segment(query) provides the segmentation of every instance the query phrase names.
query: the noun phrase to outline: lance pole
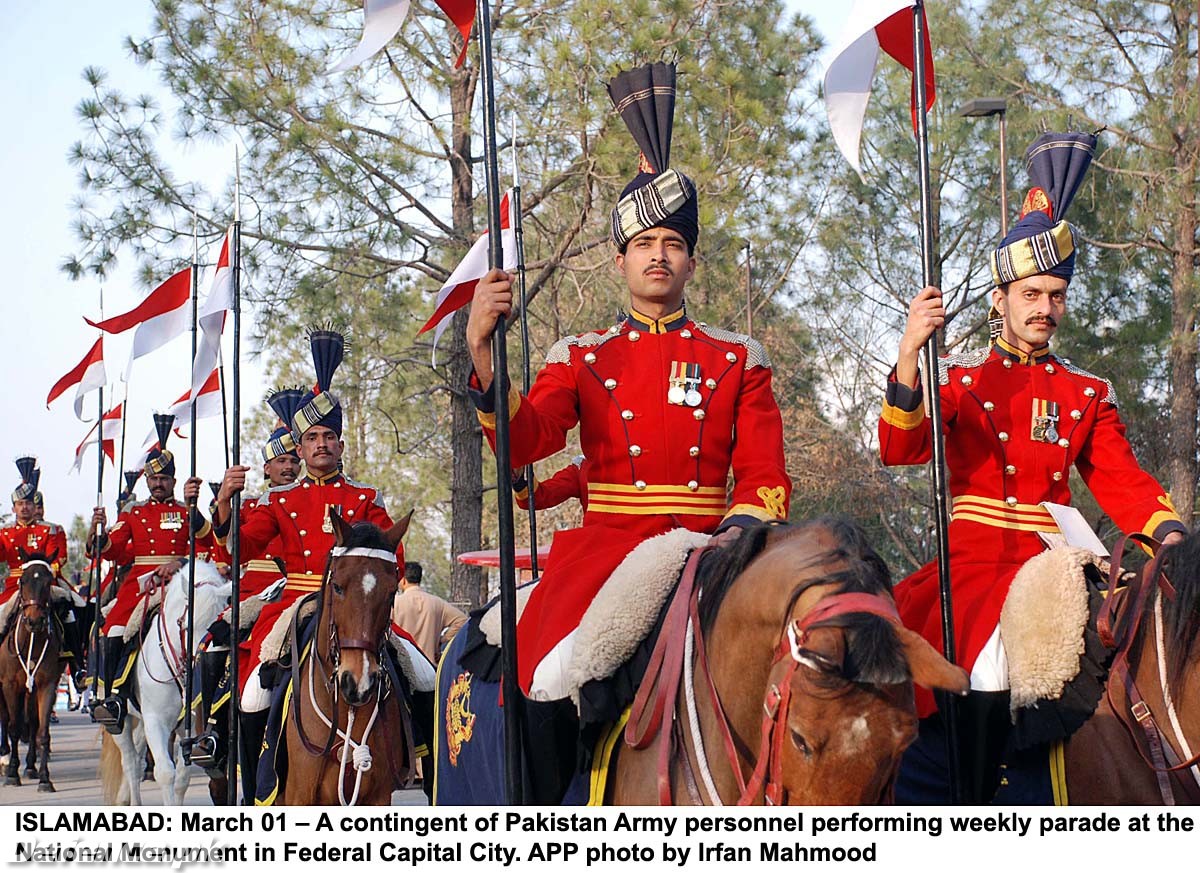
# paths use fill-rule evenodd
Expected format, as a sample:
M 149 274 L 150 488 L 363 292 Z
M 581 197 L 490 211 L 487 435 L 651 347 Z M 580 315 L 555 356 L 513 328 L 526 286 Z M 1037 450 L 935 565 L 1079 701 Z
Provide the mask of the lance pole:
M 951 664 L 955 662 L 955 640 L 950 581 L 949 548 L 949 505 L 938 365 L 939 356 L 937 331 L 933 331 L 924 349 L 926 399 L 932 430 L 931 472 L 933 484 L 935 524 L 944 655 Z M 914 69 L 920 196 L 920 231 L 923 287 L 932 285 L 934 272 L 933 221 L 930 177 L 924 47 L 926 39 L 923 0 L 916 0 L 913 8 L 914 24 Z M 963 788 L 959 760 L 957 701 L 952 695 L 942 694 L 939 701 L 946 728 L 947 752 L 953 804 L 964 803 Z
M 510 804 L 523 804 L 523 702 L 517 680 L 515 555 L 508 393 L 507 319 L 501 316 L 497 321 L 492 339 L 493 377 L 492 387 L 496 424 L 495 437 L 500 565 L 499 570 L 502 644 L 501 661 L 504 703 L 505 769 L 506 800 Z M 485 171 L 489 235 L 489 268 L 504 269 L 503 256 L 495 107 L 491 22 L 489 0 L 477 0 L 485 148 Z
M 184 747 L 189 749 L 193 731 L 192 707 L 194 698 L 195 619 L 194 584 L 197 554 L 196 533 L 192 520 L 197 511 L 197 497 L 188 497 L 188 614 L 185 694 Z M 198 217 L 193 211 L 193 250 L 191 268 L 191 368 L 193 386 L 195 382 L 195 365 L 198 341 Z M 193 387 L 189 408 L 190 417 L 189 480 L 197 476 L 197 424 L 195 391 Z
M 93 565 L 92 596 L 93 606 L 91 644 L 91 657 L 88 662 L 92 672 L 92 683 L 93 703 L 100 700 L 99 675 L 99 632 L 101 615 L 100 608 L 100 590 L 103 579 L 101 553 L 106 534 L 104 522 L 98 522 L 93 532 Z M 104 388 L 102 385 L 98 392 L 97 448 L 98 452 L 96 508 L 103 508 L 103 448 L 104 426 Z M 103 291 L 101 287 L 100 294 L 100 320 L 103 321 Z
M 523 391 L 527 396 L 531 387 L 531 374 L 527 287 L 521 199 L 521 189 L 519 175 L 516 126 L 516 115 L 512 120 L 512 133 L 511 140 L 513 185 L 510 203 L 510 221 L 514 232 L 515 248 L 521 318 L 522 363 L 523 367 Z M 535 580 L 539 575 L 535 495 L 535 477 L 533 464 L 525 466 L 524 474 L 528 492 L 527 509 L 529 528 L 531 575 Z
M 127 380 L 123 384 L 123 399 L 122 404 L 121 427 L 120 462 L 117 472 L 123 475 L 125 469 L 127 421 L 128 411 L 128 396 L 129 390 Z M 118 512 L 120 509 L 119 497 L 121 490 L 119 480 L 118 487 Z
M 223 346 L 218 344 L 218 377 L 221 398 L 225 465 L 227 469 L 231 464 L 230 432 L 229 417 L 226 393 L 226 378 L 223 357 Z
M 241 278 L 240 269 L 240 245 L 241 229 L 240 206 L 240 162 L 235 145 L 235 215 L 231 234 L 230 261 L 232 274 L 233 308 L 232 413 L 232 460 L 234 465 L 240 465 L 240 411 Z M 230 626 L 232 630 L 230 650 L 230 674 L 232 678 L 232 688 L 236 689 L 239 666 L 237 631 L 240 625 L 240 582 L 241 560 L 240 537 L 241 492 L 237 492 L 232 497 L 230 530 L 231 578 L 232 584 Z M 239 736 L 240 702 L 237 693 L 231 693 L 229 704 L 229 752 L 227 756 L 227 801 L 231 806 L 236 804 L 238 785 L 238 762 L 241 756 L 241 745 Z
M 752 261 L 751 257 L 752 253 L 752 244 L 748 239 L 745 244 L 746 260 L 746 282 L 747 316 L 747 335 L 753 337 L 753 284 Z

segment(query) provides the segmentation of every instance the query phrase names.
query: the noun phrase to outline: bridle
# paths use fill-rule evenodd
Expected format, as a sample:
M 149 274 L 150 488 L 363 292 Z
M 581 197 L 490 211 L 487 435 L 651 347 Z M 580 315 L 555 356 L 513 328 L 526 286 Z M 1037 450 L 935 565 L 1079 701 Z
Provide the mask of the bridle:
M 801 616 L 789 619 L 776 645 L 768 676 L 783 672 L 776 681 L 769 681 L 764 697 L 758 747 L 750 780 L 746 780 L 731 728 L 709 668 L 699 615 L 700 588 L 696 579 L 701 556 L 710 546 L 692 552 L 668 610 L 644 677 L 633 703 L 624 736 L 627 746 L 644 750 L 659 736 L 665 718 L 671 725 L 658 746 L 657 781 L 660 803 L 673 806 L 670 764 L 676 747 L 684 745 L 676 710 L 683 672 L 689 674 L 683 686 L 689 710 L 693 748 L 712 804 L 724 805 L 708 773 L 694 707 L 691 668 L 693 648 L 722 741 L 726 760 L 737 779 L 739 807 L 753 803 L 761 792 L 766 804 L 779 805 L 787 801 L 782 781 L 783 743 L 787 733 L 785 724 L 792 697 L 792 680 L 801 664 L 827 674 L 839 669 L 821 654 L 806 647 L 811 630 L 836 625 L 839 618 L 852 614 L 872 614 L 899 625 L 899 618 L 893 601 L 881 595 L 862 593 L 829 594 Z M 679 757 L 684 767 L 684 781 L 694 803 L 703 803 L 685 750 Z
M 14 607 L 18 614 L 16 624 L 9 639 L 9 645 L 12 653 L 26 675 L 26 693 L 32 693 L 36 683 L 36 675 L 45 659 L 50 643 L 55 637 L 54 624 L 50 619 L 50 610 L 49 585 L 46 585 L 46 602 L 39 600 L 26 601 L 23 592 L 18 590 L 16 603 Z M 54 570 L 48 561 L 37 559 L 25 561 L 22 566 L 23 572 L 34 566 L 42 567 L 53 576 Z M 29 641 L 28 652 L 21 654 L 19 637 L 22 627 L 27 632 Z M 34 658 L 33 650 L 39 634 L 45 634 L 40 653 Z M 39 608 L 42 613 L 39 617 L 31 618 L 26 611 L 31 608 Z
M 1139 534 L 1120 537 L 1114 549 L 1110 570 L 1108 595 L 1097 619 L 1097 632 L 1106 648 L 1116 649 L 1109 675 L 1119 680 L 1125 693 L 1127 706 L 1119 706 L 1113 694 L 1114 681 L 1106 684 L 1106 697 L 1114 714 L 1129 735 L 1135 749 L 1153 773 L 1164 805 L 1176 805 L 1175 794 L 1170 778 L 1172 771 L 1179 774 L 1183 792 L 1190 804 L 1200 803 L 1200 782 L 1195 767 L 1200 761 L 1200 753 L 1192 754 L 1176 715 L 1167 680 L 1162 643 L 1162 598 L 1175 599 L 1175 589 L 1162 570 L 1163 550 L 1157 541 Z M 1168 710 L 1167 714 L 1186 759 L 1182 759 L 1160 727 L 1137 685 L 1130 667 L 1130 654 L 1138 637 L 1152 599 L 1157 647 L 1156 657 L 1160 692 Z M 1139 576 L 1135 576 L 1122 597 L 1117 597 L 1117 585 L 1121 578 L 1121 559 L 1126 543 L 1130 538 L 1152 549 L 1154 557 Z
M 304 728 L 299 704 L 292 707 L 293 721 L 302 745 L 312 757 L 339 762 L 339 802 L 344 806 L 355 805 L 363 776 L 372 766 L 369 738 L 380 712 L 394 692 L 389 671 L 385 667 L 386 626 L 378 639 L 342 638 L 331 610 L 326 618 L 328 589 L 331 583 L 334 558 L 357 557 L 385 561 L 394 568 L 397 563 L 395 554 L 382 549 L 336 546 L 330 552 L 317 596 L 318 604 L 314 619 L 314 642 L 301 653 L 299 647 L 301 607 L 294 611 L 291 638 L 291 671 L 293 694 L 301 695 L 304 689 L 303 664 L 308 661 L 307 680 L 308 697 L 315 713 L 328 730 L 324 746 L 318 745 L 311 740 Z M 359 704 L 347 704 L 346 729 L 339 728 L 341 695 L 336 677 L 344 650 L 374 652 L 382 669 L 379 682 L 370 699 Z M 415 749 L 411 725 L 400 705 L 404 757 L 399 757 L 402 750 L 392 743 L 386 743 L 389 762 L 397 780 L 406 782 L 412 769 L 402 761 L 414 761 Z M 317 701 L 315 680 L 318 662 L 329 671 L 321 673 L 322 685 L 332 704 L 332 713 L 327 716 Z M 373 702 L 364 732 L 358 741 L 352 736 L 357 710 Z M 323 622 L 327 622 L 326 657 L 322 657 L 315 643 Z M 350 766 L 355 772 L 354 787 L 348 800 L 345 794 L 346 772 Z

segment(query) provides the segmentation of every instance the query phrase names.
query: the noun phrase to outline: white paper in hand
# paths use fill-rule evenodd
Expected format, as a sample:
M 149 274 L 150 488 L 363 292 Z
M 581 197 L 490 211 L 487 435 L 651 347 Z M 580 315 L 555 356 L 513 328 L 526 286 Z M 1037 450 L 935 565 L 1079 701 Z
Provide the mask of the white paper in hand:
M 1041 535 L 1043 539 L 1052 548 L 1060 544 L 1086 549 L 1101 557 L 1108 557 L 1110 553 L 1103 543 L 1097 536 L 1080 512 L 1074 507 L 1044 501 L 1041 505 L 1050 513 L 1061 531 L 1061 542 L 1056 534 Z

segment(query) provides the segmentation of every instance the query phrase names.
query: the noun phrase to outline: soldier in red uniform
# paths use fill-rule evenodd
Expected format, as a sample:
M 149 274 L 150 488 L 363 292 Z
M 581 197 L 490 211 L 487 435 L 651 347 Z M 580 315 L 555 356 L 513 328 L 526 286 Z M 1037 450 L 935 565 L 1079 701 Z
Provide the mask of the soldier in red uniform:
M 1007 662 L 998 625 L 1003 600 L 1019 567 L 1045 547 L 1038 533 L 1059 531 L 1043 502 L 1070 504 L 1069 473 L 1073 465 L 1104 509 L 1122 530 L 1140 532 L 1171 543 L 1186 531 L 1161 486 L 1139 466 L 1128 443 L 1111 382 L 1080 369 L 1050 351 L 1049 342 L 1066 313 L 1067 289 L 1074 270 L 1075 235 L 1062 216 L 1084 175 L 1095 146 L 1094 135 L 1046 133 L 1026 152 L 1033 189 L 1026 199 L 1022 217 L 992 256 L 993 306 L 1003 323 L 992 347 L 942 358 L 938 371 L 952 506 L 949 542 L 957 662 L 970 671 L 972 692 L 960 708 L 960 736 L 968 801 L 986 804 L 995 792 L 1009 723 Z M 932 332 L 945 324 L 945 311 L 938 288 L 925 288 L 914 298 L 879 422 L 880 458 L 888 465 L 922 464 L 930 459 L 931 439 L 918 372 L 918 353 Z M 949 793 L 941 723 L 931 694 L 918 688 L 921 738 L 905 757 L 896 800 L 946 803 Z M 940 603 L 936 560 L 898 584 L 895 595 L 903 623 L 920 631 L 933 645 L 941 647 Z
M 208 629 L 213 641 L 200 657 L 200 676 L 201 718 L 207 722 L 207 729 L 187 743 L 185 752 L 197 766 L 215 769 L 222 767 L 225 754 L 225 730 L 229 719 L 220 716 L 232 686 L 226 674 L 232 637 L 228 621 L 232 611 L 228 610 Z M 289 424 L 305 398 L 303 389 L 279 389 L 268 395 L 267 402 L 278 417 L 277 427 L 261 450 L 263 461 L 262 472 L 269 488 L 286 486 L 296 482 L 301 470 L 301 463 Z M 243 562 L 239 583 L 239 596 L 244 614 L 246 602 L 261 595 L 271 586 L 285 581 L 286 571 L 280 554 L 281 542 L 277 536 L 268 546 L 263 556 Z M 240 651 L 238 693 L 243 689 L 248 675 L 249 646 L 239 640 Z M 231 559 L 227 547 L 222 544 L 214 544 L 212 560 L 228 565 Z M 260 498 L 251 497 L 243 500 L 244 511 L 251 512 Z
M 169 582 L 187 559 L 189 548 L 189 524 L 195 531 L 198 553 L 207 553 L 211 543 L 211 527 L 199 512 L 188 513 L 187 503 L 175 499 L 175 466 L 173 454 L 165 448 L 174 420 L 173 415 L 154 415 L 160 447 L 151 451 L 144 468 L 150 500 L 130 504 L 119 515 L 115 525 L 106 529 L 102 540 L 97 543 L 94 531 L 107 523 L 104 507 L 97 507 L 93 514 L 87 548 L 88 556 L 99 556 L 119 566 L 130 564 L 133 568 L 122 580 L 115 599 L 104 620 L 99 664 L 106 697 L 95 704 L 94 714 L 97 721 L 114 734 L 121 732 L 127 707 L 126 686 L 134 661 L 136 641 L 124 642 L 125 627 L 142 596 L 153 587 Z M 202 479 L 190 477 L 184 485 L 184 501 L 194 500 L 198 496 Z
M 376 488 L 346 478 L 338 468 L 345 447 L 341 437 L 343 420 L 341 403 L 330 390 L 331 379 L 343 356 L 345 344 L 343 336 L 331 330 L 312 330 L 309 337 L 318 379 L 315 390 L 306 394 L 291 421 L 291 433 L 306 469 L 303 476 L 291 484 L 272 488 L 240 517 L 240 558 L 251 561 L 270 553 L 284 562 L 287 581 L 278 598 L 264 606 L 250 636 L 250 650 L 240 703 L 247 743 L 253 735 L 261 741 L 270 701 L 269 690 L 263 680 L 263 644 L 280 615 L 300 597 L 319 590 L 334 539 L 330 510 L 338 512 L 348 523 L 369 522 L 387 530 L 393 523 Z M 247 466 L 235 466 L 226 471 L 214 511 L 214 528 L 221 543 L 226 543 L 233 495 L 244 489 Z M 397 546 L 398 572 L 403 573 L 403 545 Z
M 631 550 L 645 539 L 679 527 L 709 534 L 748 523 L 787 518 L 791 484 L 785 469 L 781 416 L 772 391 L 770 363 L 760 342 L 695 321 L 686 310 L 684 291 L 696 268 L 694 253 L 699 231 L 696 185 L 669 164 L 669 135 L 674 103 L 674 66 L 659 63 L 620 75 L 609 84 L 610 96 L 641 149 L 644 170 L 626 187 L 611 217 L 617 265 L 630 292 L 630 312 L 609 328 L 555 342 L 527 397 L 509 388 L 512 462 L 515 469 L 562 450 L 569 431 L 579 424 L 580 445 L 587 460 L 587 508 L 581 528 L 556 533 L 542 580 L 530 598 L 518 626 L 519 682 L 532 700 L 557 701 L 567 693 L 563 678 L 569 635 L 604 582 Z M 511 312 L 512 276 L 493 270 L 477 284 L 466 335 L 475 370 L 469 383 L 487 438 L 494 440 L 490 343 L 497 317 Z M 726 490 L 731 470 L 735 485 Z

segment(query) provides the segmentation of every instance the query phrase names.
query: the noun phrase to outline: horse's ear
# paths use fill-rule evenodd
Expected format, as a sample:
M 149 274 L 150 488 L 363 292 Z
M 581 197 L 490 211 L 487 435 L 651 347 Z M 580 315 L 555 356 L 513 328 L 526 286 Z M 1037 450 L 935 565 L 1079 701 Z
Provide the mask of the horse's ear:
M 17 553 L 20 560 L 22 564 L 28 562 L 30 556 L 28 552 L 21 546 L 17 546 Z
M 819 656 L 821 660 L 825 662 L 822 666 L 832 669 L 841 669 L 845 660 L 846 647 L 845 632 L 840 628 L 831 626 L 811 628 L 804 639 L 803 648 Z
M 969 689 L 969 675 L 964 669 L 950 663 L 927 641 L 917 632 L 901 625 L 896 625 L 895 630 L 903 649 L 915 682 L 925 688 L 951 691 L 958 694 L 965 694 Z
M 411 519 L 415 510 L 411 510 L 408 514 L 391 528 L 383 533 L 384 540 L 386 541 L 391 551 L 395 551 L 401 540 L 408 530 Z
M 338 510 L 335 506 L 331 505 L 328 508 L 328 514 L 334 528 L 335 542 L 336 546 L 342 546 L 349 538 L 352 532 L 352 527 L 341 516 Z

